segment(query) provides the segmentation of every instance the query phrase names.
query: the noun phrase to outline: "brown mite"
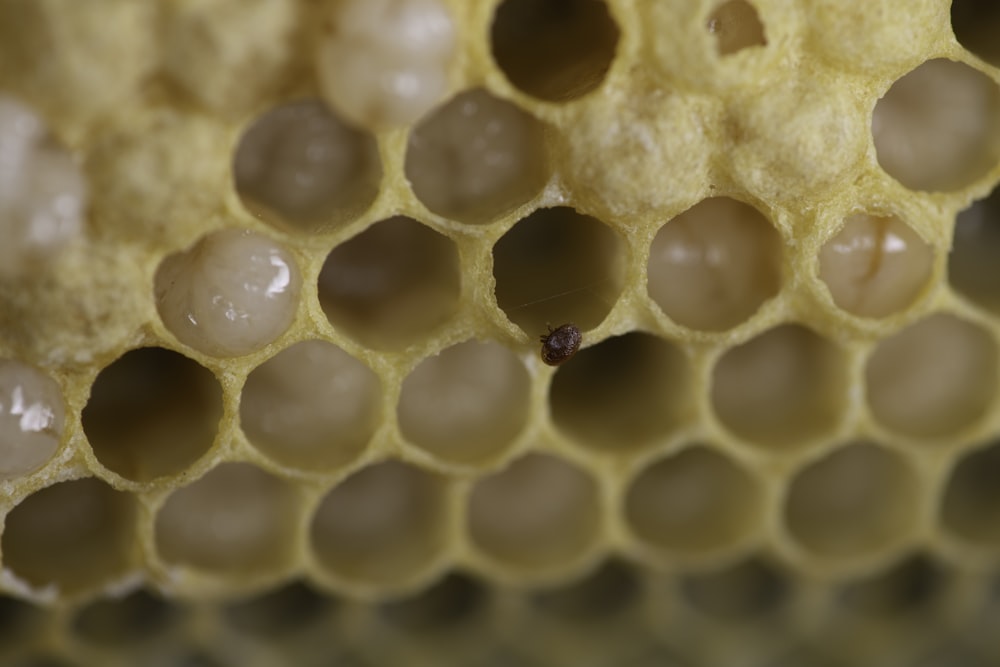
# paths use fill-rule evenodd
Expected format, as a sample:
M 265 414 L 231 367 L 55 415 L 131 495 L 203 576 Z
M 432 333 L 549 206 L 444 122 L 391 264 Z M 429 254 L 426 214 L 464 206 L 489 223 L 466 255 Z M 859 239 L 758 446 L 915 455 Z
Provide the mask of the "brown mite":
M 582 335 L 579 329 L 572 323 L 567 323 L 556 328 L 548 327 L 549 333 L 540 336 L 541 345 L 541 357 L 544 363 L 551 366 L 558 366 L 570 359 L 578 350 L 582 341 Z

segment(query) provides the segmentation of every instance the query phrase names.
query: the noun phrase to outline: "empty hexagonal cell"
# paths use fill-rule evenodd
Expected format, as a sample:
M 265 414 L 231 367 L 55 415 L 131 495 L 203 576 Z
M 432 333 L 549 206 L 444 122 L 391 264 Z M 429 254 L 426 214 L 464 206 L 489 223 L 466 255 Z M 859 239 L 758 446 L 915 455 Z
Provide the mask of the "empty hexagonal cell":
M 819 256 L 819 276 L 825 284 L 837 306 L 850 313 L 864 317 L 883 317 L 907 308 L 919 296 L 929 281 L 934 257 L 932 248 L 898 217 L 879 217 L 866 214 L 856 214 L 848 217 L 839 231 L 822 246 Z
M 608 339 L 579 352 L 557 371 L 550 387 L 549 400 L 553 419 L 560 429 L 583 444 L 611 451 L 628 451 L 668 437 L 690 410 L 690 372 L 684 354 L 670 343 L 650 334 L 635 332 Z
M 684 576 L 680 582 L 680 590 L 686 602 L 703 614 L 726 621 L 750 621 L 774 612 L 789 598 L 791 585 L 786 576 L 770 563 L 757 556 L 719 570 Z
M 78 610 L 73 617 L 73 630 L 76 635 L 89 643 L 114 647 L 121 647 L 130 643 L 147 640 L 166 630 L 180 615 L 180 607 L 171 604 L 157 595 L 141 590 L 121 598 L 103 598 L 93 602 Z
M 702 555 L 736 546 L 757 531 L 763 508 L 762 491 L 758 483 L 747 471 L 724 455 L 707 447 L 698 446 L 685 449 L 647 467 L 630 483 L 625 500 L 626 519 L 635 536 L 646 545 L 660 551 L 692 555 Z
M 948 314 L 936 314 L 922 320 L 880 343 L 875 349 L 867 364 L 866 373 L 868 403 L 875 417 L 884 425 L 901 433 L 917 437 L 941 437 L 966 427 L 980 419 L 987 411 L 996 391 L 997 346 L 990 334 L 977 325 Z
M 538 608 L 554 616 L 563 618 L 572 623 L 590 621 L 602 621 L 614 615 L 625 611 L 635 604 L 641 594 L 640 585 L 634 567 L 616 560 L 609 560 L 578 580 L 565 585 L 537 592 L 532 597 L 533 604 Z
M 272 342 L 288 329 L 295 316 L 301 284 L 300 273 L 290 253 L 270 238 L 249 230 L 227 229 L 206 236 L 187 250 L 168 256 L 162 261 L 155 275 L 154 288 L 157 309 L 165 325 L 181 342 L 207 354 L 224 357 L 240 356 L 259 349 Z
M 321 566 L 350 581 L 390 585 L 407 579 L 429 565 L 448 544 L 447 487 L 443 478 L 400 462 L 388 461 L 361 470 L 339 484 L 325 496 L 311 522 L 312 548 Z
M 946 581 L 945 571 L 923 553 L 907 557 L 883 571 L 845 584 L 840 591 L 839 600 L 850 612 L 890 618 L 896 618 L 901 614 L 918 612 L 927 608 L 944 588 Z
M 227 604 L 221 611 L 223 617 L 233 629 L 242 634 L 274 640 L 321 622 L 335 606 L 335 599 L 323 594 L 300 582 L 294 582 L 251 598 Z
M 100 372 L 91 388 L 90 398 L 82 413 L 82 425 L 96 457 L 107 468 L 129 479 L 145 481 L 182 472 L 210 448 L 214 440 L 222 413 L 222 390 L 212 373 L 192 360 L 175 352 L 159 348 L 141 348 L 127 353 Z
M 497 64 L 514 86 L 529 94 L 547 101 L 565 102 L 590 92 L 602 82 L 614 59 L 619 37 L 618 27 L 603 0 L 504 0 L 497 8 L 491 28 L 492 51 Z
M 287 465 L 307 470 L 327 469 L 348 463 L 363 451 L 378 425 L 381 389 L 378 378 L 371 369 L 339 348 L 324 341 L 304 341 L 284 350 L 251 372 L 245 383 L 240 404 L 240 424 L 251 443 L 274 460 Z
M 993 66 L 1000 66 L 1000 45 L 995 38 L 1000 30 L 1000 6 L 990 0 L 951 0 L 951 22 L 955 36 L 961 45 Z
M 711 397 L 716 414 L 726 427 L 738 436 L 764 448 L 785 448 L 798 446 L 821 435 L 835 424 L 842 410 L 846 391 L 846 371 L 842 353 L 838 348 L 811 330 L 799 325 L 784 325 L 770 330 L 739 346 L 728 350 L 719 360 L 714 370 Z
M 817 556 L 843 559 L 868 556 L 898 544 L 910 536 L 915 526 L 920 487 L 912 467 L 900 455 L 888 449 L 865 443 L 855 443 L 837 449 L 799 471 L 789 485 L 783 511 L 787 527 L 792 536 L 803 547 Z
M 277 107 L 260 116 L 245 132 L 236 150 L 233 166 L 235 187 L 244 204 L 253 214 L 270 222 L 306 231 L 322 231 L 346 222 L 360 214 L 374 201 L 382 179 L 382 168 L 375 139 L 368 133 L 348 126 L 334 115 L 319 100 L 305 100 Z
M 1000 188 L 995 188 L 987 198 L 975 202 L 957 216 L 948 267 L 949 282 L 954 289 L 972 301 L 996 314 L 1000 314 L 1000 272 L 996 271 L 995 258 L 1000 250 Z
M 405 172 L 415 194 L 431 211 L 461 222 L 473 224 L 487 223 L 534 198 L 548 181 L 550 174 L 545 127 L 535 117 L 506 100 L 499 99 L 482 88 L 461 93 L 436 110 L 411 131 L 406 155 Z
M 445 322 L 456 310 L 460 289 L 460 270 L 457 250 L 452 240 L 409 218 L 395 217 L 376 224 L 355 237 L 335 247 L 327 258 L 318 280 L 319 300 L 331 324 L 369 346 L 383 349 L 405 346 Z
M 539 454 L 530 454 L 510 464 L 502 471 L 478 480 L 470 493 L 468 508 L 468 529 L 472 540 L 480 550 L 502 563 L 525 569 L 565 566 L 586 552 L 599 536 L 601 514 L 596 483 L 588 474 L 576 467 L 555 457 Z
M 528 421 L 530 378 L 523 364 L 510 350 L 495 342 L 466 341 L 423 360 L 404 380 L 397 409 L 400 428 L 404 436 L 416 445 L 433 454 L 449 461 L 474 464 L 493 459 L 508 447 Z
M 78 165 L 66 149 L 59 146 L 52 140 L 42 119 L 33 110 L 7 95 L 0 94 L 0 150 L 5 158 L 0 163 L 0 235 L 5 240 L 0 246 L 0 279 L 28 278 L 38 269 L 38 264 L 52 259 L 57 252 L 81 234 L 87 202 L 88 187 Z
M 467 576 L 452 573 L 419 593 L 412 596 L 382 604 L 379 608 L 380 615 L 395 626 L 408 632 L 423 635 L 429 632 L 442 631 L 450 631 L 457 632 L 459 627 L 468 623 L 483 612 L 488 602 L 488 592 L 479 582 Z
M 985 447 L 966 454 L 960 459 L 951 472 L 944 493 L 940 510 L 941 521 L 946 531 L 972 545 L 990 548 L 1000 547 L 1000 484 L 996 484 L 1000 476 L 1000 443 L 994 442 Z
M 878 162 L 885 171 L 907 188 L 918 190 L 955 190 L 966 186 L 985 174 L 1000 158 L 1000 86 L 985 74 L 965 64 L 943 59 L 936 59 L 925 62 L 896 81 L 875 106 L 872 118 L 872 131 Z
M 297 517 L 299 510 L 297 493 L 290 484 L 248 463 L 222 463 L 196 481 L 171 493 L 157 513 L 155 521 L 155 541 L 160 557 L 167 563 L 210 572 L 223 577 L 256 572 L 269 573 L 287 564 L 294 554 Z
M 65 423 L 65 402 L 60 387 L 49 377 L 38 370 L 19 361 L 0 359 L 0 479 L 15 479 L 31 472 L 48 462 L 55 453 L 62 440 Z
M 620 294 L 624 281 L 625 247 L 618 235 L 598 220 L 565 207 L 538 210 L 519 222 L 495 244 L 493 251 L 496 302 L 510 320 L 532 336 L 544 334 L 548 325 L 557 326 L 572 321 L 582 330 L 593 328 L 603 321 Z
M 652 242 L 647 270 L 649 295 L 672 320 L 686 327 L 707 330 L 724 330 L 736 325 L 753 315 L 763 303 L 777 293 L 781 284 L 782 247 L 780 238 L 766 217 L 750 205 L 725 197 L 705 199 L 661 227 Z
M 56 484 L 38 491 L 24 499 L 7 515 L 2 540 L 2 550 L 5 569 L 36 587 L 55 586 L 60 595 L 70 595 L 87 590 L 97 590 L 126 574 L 134 557 L 136 503 L 130 495 L 116 491 L 97 479 L 86 478 Z
M 0 599 L 0 642 L 4 646 L 9 646 L 18 641 L 29 641 L 46 625 L 45 621 L 50 618 L 41 607 L 14 597 L 3 595 Z
M 715 36 L 718 53 L 723 56 L 730 55 L 750 47 L 767 45 L 767 41 L 765 37 L 764 29 L 757 11 L 753 5 L 743 0 L 729 0 L 718 5 L 710 15 L 707 25 L 710 32 Z

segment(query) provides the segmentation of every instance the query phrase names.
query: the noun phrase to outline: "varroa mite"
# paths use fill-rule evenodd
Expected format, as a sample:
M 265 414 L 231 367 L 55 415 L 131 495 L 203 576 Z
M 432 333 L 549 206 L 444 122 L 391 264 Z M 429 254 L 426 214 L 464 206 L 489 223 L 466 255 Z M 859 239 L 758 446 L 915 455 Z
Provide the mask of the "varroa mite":
M 549 325 L 548 329 L 549 333 L 540 336 L 541 345 L 541 357 L 544 363 L 551 366 L 558 366 L 570 359 L 578 350 L 582 341 L 582 335 L 579 329 L 572 323 L 566 323 L 554 329 Z

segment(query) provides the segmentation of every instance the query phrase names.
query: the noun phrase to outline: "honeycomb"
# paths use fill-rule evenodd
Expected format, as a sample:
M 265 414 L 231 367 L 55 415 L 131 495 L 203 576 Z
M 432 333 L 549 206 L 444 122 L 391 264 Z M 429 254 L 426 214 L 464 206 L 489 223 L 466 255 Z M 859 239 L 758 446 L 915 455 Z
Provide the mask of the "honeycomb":
M 982 0 L 0 0 L 0 663 L 16 665 L 1000 665 L 1000 378 L 1000 48 L 1000 9 Z M 541 362 L 539 336 L 569 322 L 583 333 L 579 352 L 555 367 Z

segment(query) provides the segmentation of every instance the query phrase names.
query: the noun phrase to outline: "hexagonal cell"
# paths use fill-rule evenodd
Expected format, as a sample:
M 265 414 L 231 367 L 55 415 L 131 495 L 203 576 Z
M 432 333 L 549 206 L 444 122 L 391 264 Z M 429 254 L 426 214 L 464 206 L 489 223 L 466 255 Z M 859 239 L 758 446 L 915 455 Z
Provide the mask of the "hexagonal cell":
M 0 359 L 0 479 L 16 479 L 33 471 L 47 463 L 55 453 L 63 439 L 66 406 L 60 387 L 49 377 L 33 367 L 15 360 Z
M 445 460 L 473 465 L 491 460 L 503 452 L 524 428 L 528 420 L 530 378 L 523 364 L 509 349 L 493 341 L 480 342 L 472 340 L 447 348 L 437 355 L 424 359 L 403 381 L 397 411 L 401 433 L 417 446 Z
M 55 484 L 36 492 L 23 500 L 7 514 L 2 540 L 2 550 L 5 569 L 36 587 L 55 586 L 63 596 L 89 590 L 98 590 L 126 574 L 134 561 L 136 503 L 132 496 L 115 490 L 93 477 Z
M 405 580 L 429 565 L 448 545 L 447 484 L 443 478 L 398 461 L 386 461 L 366 468 L 352 475 L 329 492 L 318 507 L 311 524 L 312 548 L 321 566 L 353 582 L 389 585 Z
M 765 46 L 767 42 L 764 31 L 764 27 L 754 6 L 745 0 L 729 0 L 718 5 L 710 15 L 707 25 L 708 30 L 715 36 L 718 53 L 723 56 L 734 54 L 744 49 L 756 46 Z
M 1000 188 L 995 188 L 987 198 L 977 201 L 957 215 L 951 251 L 948 262 L 948 276 L 951 286 L 965 297 L 995 314 L 1000 314 L 1000 274 L 995 269 L 995 258 L 1000 250 Z
M 906 557 L 883 571 L 848 583 L 840 589 L 839 601 L 851 612 L 894 619 L 903 614 L 918 612 L 927 608 L 945 587 L 946 577 L 943 568 L 922 553 Z
M 867 363 L 866 374 L 868 403 L 875 417 L 888 428 L 913 437 L 942 437 L 966 427 L 983 417 L 991 404 L 997 388 L 996 368 L 998 359 L 997 345 L 989 333 L 977 325 L 948 314 L 934 314 L 880 342 Z
M 171 493 L 157 513 L 154 526 L 156 546 L 160 556 L 165 562 L 228 577 L 251 573 L 271 573 L 287 564 L 294 555 L 299 510 L 297 493 L 290 484 L 248 463 L 224 463 L 215 467 L 200 479 Z
M 374 433 L 380 416 L 381 385 L 375 373 L 364 364 L 334 345 L 319 340 L 301 342 L 280 352 L 250 373 L 244 386 L 240 404 L 240 425 L 252 444 L 277 462 L 304 470 L 328 469 L 347 464 L 363 451 Z
M 548 325 L 558 326 L 566 322 L 573 322 L 582 330 L 593 328 L 605 318 L 618 298 L 624 283 L 625 246 L 617 234 L 598 220 L 565 207 L 538 210 L 520 221 L 495 244 L 493 251 L 496 302 L 509 319 L 531 335 L 543 335 Z
M 226 604 L 221 610 L 221 614 L 230 627 L 242 634 L 258 637 L 267 640 L 274 640 L 301 630 L 319 622 L 335 607 L 335 600 L 329 596 L 321 594 L 302 582 L 294 582 L 251 598 Z
M 540 591 L 532 595 L 532 601 L 535 606 L 547 613 L 574 623 L 592 621 L 600 622 L 616 614 L 623 613 L 634 605 L 641 594 L 640 584 L 633 567 L 616 560 L 610 560 L 603 563 L 593 571 L 578 580 L 566 585 Z
M 353 219 L 370 206 L 378 193 L 383 173 L 377 146 L 373 135 L 346 125 L 317 100 L 303 100 L 274 108 L 261 116 L 246 130 L 235 152 L 233 170 L 236 190 L 247 209 L 256 216 L 272 223 L 307 232 L 326 231 Z
M 328 6 L 315 63 L 320 87 L 326 100 L 354 124 L 375 129 L 411 123 L 428 111 L 445 92 L 456 43 L 456 26 L 448 3 L 438 0 L 345 0 Z
M 565 566 L 586 552 L 599 536 L 601 516 L 597 484 L 586 472 L 553 456 L 538 454 L 530 454 L 509 465 L 506 469 L 478 480 L 470 492 L 467 518 L 469 534 L 474 544 L 485 553 L 504 564 L 520 569 L 539 569 Z
M 415 194 L 428 209 L 443 216 L 469 224 L 488 223 L 534 198 L 546 184 L 551 174 L 544 125 L 532 115 L 482 89 L 475 89 L 459 94 L 424 119 L 410 134 L 405 163 L 405 172 Z
M 673 345 L 651 334 L 635 332 L 605 340 L 580 352 L 558 369 L 550 387 L 549 399 L 553 421 L 561 430 L 584 445 L 612 452 L 627 452 L 668 437 L 691 410 L 690 373 L 685 355 Z
M 57 252 L 81 235 L 88 196 L 88 187 L 80 168 L 70 153 L 52 140 L 42 119 L 30 108 L 6 95 L 0 94 L 0 145 L 4 158 L 0 166 L 0 236 L 5 240 L 0 246 L 0 279 L 25 279 L 33 275 L 42 263 L 52 260 Z
M 180 615 L 180 608 L 169 603 L 158 595 L 144 591 L 138 591 L 121 598 L 101 598 L 80 609 L 74 614 L 72 625 L 73 633 L 90 644 L 121 648 L 129 644 L 149 640 L 167 629 Z
M 407 632 L 423 635 L 430 632 L 459 632 L 459 627 L 468 623 L 483 612 L 488 602 L 488 592 L 482 584 L 467 576 L 452 573 L 416 595 L 382 604 L 378 609 L 380 616 L 399 628 Z
M 130 480 L 145 481 L 182 472 L 211 448 L 222 416 L 222 389 L 212 373 L 187 357 L 163 348 L 142 348 L 128 352 L 100 372 L 91 388 L 90 398 L 81 415 L 82 425 L 96 457 L 107 468 Z
M 831 429 L 839 418 L 845 399 L 847 378 L 843 355 L 837 347 L 811 330 L 799 325 L 789 324 L 772 329 L 741 345 L 730 349 L 719 359 L 713 373 L 711 396 L 713 406 L 721 422 L 737 436 L 762 447 L 777 449 L 797 447 Z
M 732 622 L 746 622 L 759 619 L 778 610 L 790 595 L 791 585 L 787 577 L 770 563 L 759 557 L 753 557 L 715 571 L 684 576 L 680 582 L 680 590 L 687 604 L 709 617 Z
M 956 38 L 961 45 L 993 66 L 1000 67 L 1000 45 L 995 38 L 1000 30 L 1000 6 L 990 0 L 951 0 L 951 25 Z
M 183 343 L 206 354 L 222 357 L 241 356 L 257 350 L 272 342 L 288 329 L 295 316 L 301 284 L 301 277 L 292 255 L 274 240 L 250 230 L 226 229 L 206 236 L 187 250 L 170 255 L 161 262 L 155 275 L 154 288 L 157 310 L 166 327 Z
M 695 445 L 663 459 L 644 469 L 629 485 L 625 499 L 625 513 L 630 530 L 647 546 L 660 551 L 685 555 L 703 556 L 735 546 L 757 532 L 763 509 L 763 493 L 757 481 L 745 470 L 726 456 L 708 447 Z
M 1000 546 L 1000 485 L 996 484 L 1000 476 L 1000 442 L 993 442 L 985 447 L 965 454 L 957 463 L 951 472 L 941 501 L 940 518 L 945 530 L 958 538 L 975 546 L 995 549 Z
M 824 282 L 837 306 L 855 315 L 874 318 L 887 316 L 909 307 L 927 285 L 930 278 L 934 256 L 932 247 L 896 216 L 879 217 L 861 213 L 848 216 L 839 231 L 823 244 L 819 256 L 819 277 Z
M 513 85 L 525 92 L 546 101 L 565 102 L 579 97 L 593 90 L 601 84 L 615 57 L 620 30 L 603 0 L 504 0 L 496 10 L 491 29 L 492 52 L 497 64 Z
M 1000 86 L 985 74 L 965 64 L 943 59 L 936 59 L 925 62 L 896 81 L 875 106 L 872 118 L 872 134 L 879 164 L 890 175 L 906 187 L 914 190 L 947 191 L 961 189 L 981 177 L 1000 160 Z
M 798 471 L 788 487 L 783 513 L 787 527 L 793 538 L 804 548 L 819 557 L 841 559 L 865 557 L 899 544 L 909 537 L 916 524 L 920 487 L 913 469 L 900 455 L 890 450 L 867 443 L 854 443 L 837 449 Z
M 701 201 L 663 226 L 653 239 L 647 268 L 648 294 L 672 320 L 686 327 L 703 330 L 725 330 L 742 322 L 754 314 L 765 301 L 777 294 L 781 285 L 782 244 L 779 235 L 764 215 L 749 205 L 723 196 Z
M 456 311 L 460 290 L 461 278 L 458 254 L 453 241 L 409 218 L 396 217 L 377 223 L 360 234 L 334 248 L 326 259 L 317 281 L 320 304 L 332 325 L 371 347 L 389 349 L 402 347 L 427 334 L 446 321 Z

